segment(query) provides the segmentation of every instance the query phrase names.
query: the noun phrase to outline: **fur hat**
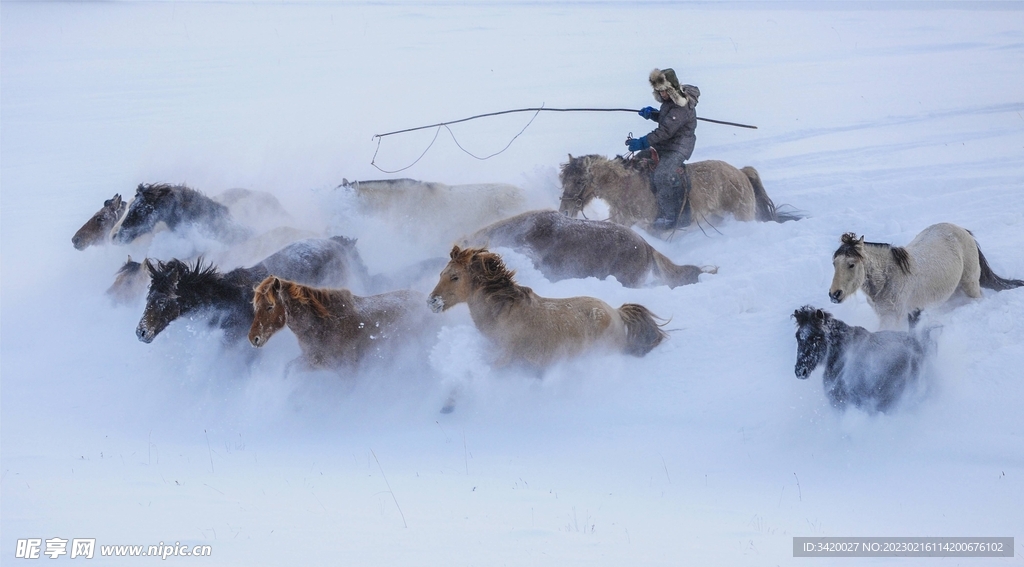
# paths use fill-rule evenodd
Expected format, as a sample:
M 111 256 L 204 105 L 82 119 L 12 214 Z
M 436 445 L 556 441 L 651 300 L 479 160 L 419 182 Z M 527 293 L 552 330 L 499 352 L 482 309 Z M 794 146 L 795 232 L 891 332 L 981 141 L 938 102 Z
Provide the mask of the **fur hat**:
M 650 74 L 649 81 L 654 90 L 654 96 L 657 101 L 662 102 L 659 93 L 665 91 L 669 91 L 671 100 L 680 106 L 686 106 L 695 107 L 699 96 L 699 89 L 691 85 L 687 85 L 681 86 L 673 69 L 669 68 L 663 70 L 655 68 Z

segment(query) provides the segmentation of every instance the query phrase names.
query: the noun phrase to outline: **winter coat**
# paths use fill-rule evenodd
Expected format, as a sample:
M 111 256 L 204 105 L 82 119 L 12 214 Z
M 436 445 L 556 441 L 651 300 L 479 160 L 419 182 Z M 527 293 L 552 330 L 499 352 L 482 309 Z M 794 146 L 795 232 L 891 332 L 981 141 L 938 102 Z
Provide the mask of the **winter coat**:
M 658 127 L 647 135 L 647 142 L 660 153 L 669 152 L 679 152 L 684 156 L 683 160 L 688 160 L 692 154 L 696 142 L 695 131 L 697 123 L 695 109 L 688 105 L 681 106 L 672 101 L 663 102 L 658 112 L 651 117 L 658 121 Z

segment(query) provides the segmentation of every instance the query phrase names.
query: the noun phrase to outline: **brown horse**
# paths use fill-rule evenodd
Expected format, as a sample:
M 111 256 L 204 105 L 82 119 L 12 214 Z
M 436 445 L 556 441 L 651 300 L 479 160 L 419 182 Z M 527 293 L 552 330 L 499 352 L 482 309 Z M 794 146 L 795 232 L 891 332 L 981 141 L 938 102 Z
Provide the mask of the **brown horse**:
M 700 273 L 717 273 L 717 266 L 676 265 L 630 228 L 604 221 L 573 219 L 552 210 L 527 212 L 492 224 L 476 232 L 468 239 L 467 244 L 478 246 L 506 246 L 529 256 L 537 269 L 552 281 L 570 278 L 596 277 L 600 280 L 612 275 L 625 287 L 637 288 L 652 283 L 674 287 L 697 283 Z
M 356 296 L 346 289 L 322 289 L 306 286 L 270 275 L 256 287 L 253 298 L 254 319 L 248 337 L 254 347 L 261 347 L 279 330 L 287 325 L 297 337 L 302 353 L 301 361 L 311 368 L 334 368 L 353 367 L 371 358 L 385 359 L 392 355 L 400 344 L 418 335 L 429 322 L 429 315 L 424 303 L 424 296 L 419 292 L 404 290 L 366 297 Z
M 123 201 L 119 194 L 115 194 L 112 198 L 105 201 L 102 208 L 93 215 L 75 234 L 72 238 L 72 243 L 77 250 L 83 250 L 91 245 L 104 243 L 110 237 L 112 229 L 124 214 L 128 204 Z
M 561 166 L 560 177 L 563 188 L 559 212 L 575 218 L 591 200 L 599 197 L 610 205 L 610 221 L 627 226 L 638 224 L 649 232 L 657 213 L 656 199 L 651 188 L 650 167 L 651 159 L 625 159 L 620 156 L 610 160 L 600 155 L 588 155 L 575 158 L 570 155 L 569 161 Z M 756 170 L 747 166 L 741 170 L 721 161 L 709 160 L 691 163 L 686 166 L 692 185 L 688 198 L 693 218 L 697 223 L 718 221 L 728 214 L 740 221 L 770 221 L 781 222 L 800 219 L 800 215 L 778 211 L 766 192 Z
M 498 364 L 523 363 L 534 368 L 543 368 L 559 360 L 577 356 L 599 347 L 642 357 L 667 337 L 653 314 L 645 307 L 635 304 L 625 304 L 617 309 L 594 297 L 550 298 L 540 297 L 528 287 L 518 285 L 514 279 L 514 273 L 506 268 L 500 256 L 481 248 L 461 249 L 456 245 L 451 251 L 449 263 L 441 273 L 439 282 L 428 298 L 429 304 L 434 313 L 446 310 L 459 303 L 466 302 L 476 327 L 501 350 Z

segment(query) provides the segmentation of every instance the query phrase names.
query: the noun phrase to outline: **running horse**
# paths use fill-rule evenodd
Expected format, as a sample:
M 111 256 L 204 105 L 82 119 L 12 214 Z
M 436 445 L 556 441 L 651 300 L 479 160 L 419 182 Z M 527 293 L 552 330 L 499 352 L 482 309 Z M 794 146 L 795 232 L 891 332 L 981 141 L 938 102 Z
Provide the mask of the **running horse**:
M 611 275 L 624 287 L 637 288 L 652 284 L 666 285 L 671 288 L 697 283 L 701 273 L 717 273 L 717 266 L 677 265 L 655 249 L 642 237 L 631 229 L 611 222 L 573 219 L 552 210 L 527 212 L 492 224 L 479 230 L 466 240 L 468 244 L 478 246 L 502 246 L 511 248 L 530 257 L 534 265 L 551 281 L 573 278 L 595 277 L 602 280 Z
M 1001 291 L 1024 286 L 1024 280 L 1002 278 L 993 272 L 972 233 L 965 229 L 951 223 L 940 223 L 925 228 L 905 248 L 884 243 L 865 242 L 863 235 L 858 239 L 855 233 L 845 233 L 841 238 L 841 245 L 833 254 L 834 277 L 828 294 L 832 303 L 840 303 L 861 289 L 881 321 L 882 328 L 896 329 L 907 316 L 915 310 L 946 302 L 959 288 L 970 298 L 981 298 L 981 287 Z
M 621 156 L 611 159 L 599 155 L 569 156 L 569 161 L 561 165 L 560 178 L 563 189 L 559 211 L 574 218 L 596 197 L 608 202 L 611 221 L 626 226 L 639 225 L 650 233 L 657 214 L 656 200 L 652 188 L 650 175 L 656 154 L 646 150 L 633 159 L 626 159 Z M 739 221 L 785 222 L 803 217 L 794 213 L 779 211 L 767 194 L 757 171 L 752 166 L 738 169 L 723 161 L 707 160 L 685 165 L 692 185 L 688 196 L 693 220 L 711 222 L 730 214 Z
M 256 286 L 252 300 L 254 316 L 248 335 L 250 343 L 257 348 L 264 346 L 273 335 L 286 326 L 296 335 L 302 352 L 301 361 L 310 368 L 352 368 L 369 359 L 383 360 L 393 355 L 402 344 L 429 327 L 428 314 L 423 293 L 409 290 L 400 290 L 372 296 L 357 296 L 347 289 L 320 289 L 270 275 Z
M 516 284 L 513 271 L 507 269 L 499 255 L 482 248 L 462 249 L 455 245 L 450 254 L 450 261 L 441 273 L 439 282 L 429 296 L 429 305 L 434 312 L 442 312 L 460 303 L 467 303 L 475 325 L 499 350 L 498 364 L 502 367 L 516 362 L 535 369 L 542 369 L 560 360 L 577 357 L 588 352 L 604 350 L 643 356 L 668 337 L 654 315 L 646 308 L 637 304 L 625 304 L 616 310 L 600 299 L 591 297 L 547 298 L 539 296 L 530 288 Z

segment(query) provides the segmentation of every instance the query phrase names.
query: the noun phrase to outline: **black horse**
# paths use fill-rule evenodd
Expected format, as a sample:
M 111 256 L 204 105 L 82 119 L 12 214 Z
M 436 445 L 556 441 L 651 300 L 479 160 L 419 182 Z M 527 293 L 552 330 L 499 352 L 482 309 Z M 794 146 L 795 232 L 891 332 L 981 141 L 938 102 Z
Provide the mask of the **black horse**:
M 920 309 L 909 315 L 911 332 L 883 331 L 872 333 L 862 327 L 849 325 L 835 318 L 826 311 L 805 305 L 792 314 L 796 321 L 797 357 L 794 374 L 800 379 L 807 379 L 813 370 L 824 361 L 824 389 L 833 407 L 844 410 L 849 403 L 868 411 L 885 412 L 893 408 L 907 389 L 919 379 L 927 357 L 934 351 L 935 345 L 929 334 L 935 327 L 919 331 L 914 330 L 920 316 Z
M 369 277 L 355 246 L 355 240 L 343 237 L 333 237 L 328 239 L 308 239 L 291 244 L 252 267 L 236 269 L 226 273 L 219 272 L 215 266 L 203 263 L 202 257 L 191 265 L 176 259 L 154 263 L 147 259 L 143 264 L 151 277 L 146 306 L 136 331 L 139 341 L 149 343 L 174 320 L 182 316 L 200 314 L 207 317 L 211 325 L 223 328 L 225 343 L 234 343 L 246 336 L 253 320 L 253 290 L 264 278 L 273 275 L 319 287 L 365 287 Z
M 165 222 L 170 229 L 174 230 L 181 226 L 193 225 L 215 239 L 228 243 L 240 242 L 250 237 L 252 232 L 235 222 L 227 206 L 217 202 L 197 191 L 183 185 L 162 184 L 140 184 L 126 214 L 112 237 L 115 243 L 126 244 L 151 231 L 159 221 Z

